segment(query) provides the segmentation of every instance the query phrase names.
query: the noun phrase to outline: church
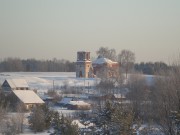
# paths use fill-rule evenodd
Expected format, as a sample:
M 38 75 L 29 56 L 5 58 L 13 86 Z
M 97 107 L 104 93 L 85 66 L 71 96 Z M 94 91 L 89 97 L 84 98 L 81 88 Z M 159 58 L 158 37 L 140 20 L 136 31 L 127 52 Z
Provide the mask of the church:
M 90 52 L 80 51 L 81 52 L 77 52 L 76 70 L 76 77 L 79 78 L 86 78 L 103 77 L 101 76 L 108 77 L 113 77 L 117 76 L 117 75 L 119 68 L 119 63 L 111 60 L 110 59 L 99 56 L 97 59 L 92 62 L 90 58 Z

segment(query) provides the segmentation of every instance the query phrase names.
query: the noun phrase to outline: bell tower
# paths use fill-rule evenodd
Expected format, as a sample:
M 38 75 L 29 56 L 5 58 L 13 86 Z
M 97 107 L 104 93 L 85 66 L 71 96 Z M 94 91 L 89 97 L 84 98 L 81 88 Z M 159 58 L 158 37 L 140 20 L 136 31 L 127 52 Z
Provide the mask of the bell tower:
M 90 68 L 92 67 L 92 63 L 90 59 L 90 52 L 80 51 L 81 52 L 77 52 L 77 56 L 76 67 L 76 77 L 79 78 L 88 78 L 89 76 Z

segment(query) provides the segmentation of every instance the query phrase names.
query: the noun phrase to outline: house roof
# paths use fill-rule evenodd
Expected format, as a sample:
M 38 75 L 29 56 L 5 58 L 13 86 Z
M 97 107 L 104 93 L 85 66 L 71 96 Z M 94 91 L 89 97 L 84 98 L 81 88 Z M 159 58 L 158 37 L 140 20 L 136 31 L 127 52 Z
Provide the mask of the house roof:
M 79 128 L 86 128 L 86 126 L 82 124 L 79 120 L 74 120 L 73 119 L 72 124 L 77 124 Z
M 72 121 L 72 124 L 74 124 L 78 125 L 79 128 L 85 128 L 93 126 L 93 125 L 94 124 L 89 121 L 85 122 L 89 124 L 85 126 L 85 125 L 80 122 L 80 121 L 75 119 L 75 120 Z
M 12 89 L 13 88 L 19 88 L 24 87 L 22 88 L 27 87 L 28 88 L 29 87 L 27 82 L 25 81 L 27 80 L 21 79 L 6 79 L 6 80 Z
M 90 104 L 83 101 L 71 101 L 67 104 L 73 105 L 77 105 L 82 106 L 80 105 L 87 106 L 85 105 L 90 106 Z
M 115 99 L 116 98 L 120 98 L 118 99 L 122 98 L 126 98 L 125 95 L 121 94 L 114 94 Z
M 90 104 L 80 100 L 76 101 L 72 99 L 74 98 L 63 98 L 59 103 L 63 104 L 76 105 L 85 105 L 90 106 Z
M 15 90 L 13 91 L 16 96 L 24 103 L 30 103 L 34 104 L 37 103 L 41 104 L 45 102 L 33 91 L 31 90 Z
M 63 98 L 59 103 L 63 104 L 67 104 L 74 99 L 72 98 Z

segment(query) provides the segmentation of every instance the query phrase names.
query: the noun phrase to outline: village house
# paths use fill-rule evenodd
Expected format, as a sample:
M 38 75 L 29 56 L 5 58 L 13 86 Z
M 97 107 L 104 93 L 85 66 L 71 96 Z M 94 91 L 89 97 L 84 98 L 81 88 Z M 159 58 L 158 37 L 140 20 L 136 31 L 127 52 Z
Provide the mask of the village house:
M 31 110 L 33 107 L 44 104 L 44 101 L 32 90 L 22 90 L 24 91 L 20 90 L 14 90 L 13 92 L 15 96 L 13 97 L 16 98 L 16 102 L 17 100 L 16 104 L 20 103 L 23 104 L 26 110 Z
M 68 109 L 77 110 L 90 110 L 91 108 L 91 104 L 87 103 L 83 101 L 77 100 L 79 101 L 70 101 L 67 106 L 68 106 Z
M 44 101 L 32 90 L 30 90 L 30 89 L 27 82 L 25 81 L 27 80 L 21 79 L 7 79 L 3 82 L 2 87 L 2 93 L 6 96 L 9 101 L 11 106 L 15 107 L 16 105 L 20 103 L 23 104 L 26 110 L 30 110 L 31 108 L 35 106 L 44 104 Z

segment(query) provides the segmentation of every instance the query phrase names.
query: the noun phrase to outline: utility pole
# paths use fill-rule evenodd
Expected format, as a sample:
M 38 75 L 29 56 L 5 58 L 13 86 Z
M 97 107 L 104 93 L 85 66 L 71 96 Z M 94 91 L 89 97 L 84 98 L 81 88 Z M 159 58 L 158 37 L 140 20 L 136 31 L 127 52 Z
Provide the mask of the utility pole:
M 88 95 L 89 93 L 89 80 L 88 82 Z
M 53 81 L 53 92 L 54 90 L 54 79 Z
M 84 93 L 85 91 L 85 76 L 84 78 Z

